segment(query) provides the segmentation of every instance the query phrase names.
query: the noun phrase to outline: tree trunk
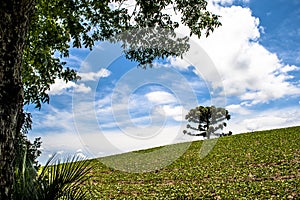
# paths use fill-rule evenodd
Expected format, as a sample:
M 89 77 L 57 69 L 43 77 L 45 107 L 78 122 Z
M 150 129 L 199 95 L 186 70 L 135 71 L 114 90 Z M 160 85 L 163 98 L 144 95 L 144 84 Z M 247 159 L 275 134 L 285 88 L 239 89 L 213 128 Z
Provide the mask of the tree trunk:
M 13 195 L 13 182 L 14 176 L 13 161 L 15 157 L 15 151 L 14 147 L 16 135 L 20 132 L 24 117 L 23 112 L 23 86 L 21 78 L 22 60 L 23 51 L 27 33 L 29 28 L 30 20 L 29 20 L 34 10 L 34 0 L 1 0 L 0 17 L 0 96 L 0 188 L 0 199 L 12 199 Z
M 206 119 L 207 121 L 207 125 L 206 123 L 207 127 L 207 139 L 210 139 L 210 134 L 211 134 L 209 129 L 210 127 L 209 117 L 208 115 Z

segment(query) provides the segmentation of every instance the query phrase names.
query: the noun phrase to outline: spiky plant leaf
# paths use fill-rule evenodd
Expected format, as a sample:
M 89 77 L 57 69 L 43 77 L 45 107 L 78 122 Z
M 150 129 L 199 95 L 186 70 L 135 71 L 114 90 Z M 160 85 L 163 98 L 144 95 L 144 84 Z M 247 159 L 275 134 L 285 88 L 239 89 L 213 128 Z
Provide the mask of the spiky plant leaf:
M 83 182 L 87 180 L 87 175 L 92 167 L 90 160 L 82 160 L 78 157 L 75 156 L 67 158 L 63 160 L 57 158 L 55 154 L 46 164 L 43 168 L 39 176 L 38 180 L 41 184 L 40 185 L 40 189 L 42 197 L 41 199 L 85 199 L 85 192 L 81 191 L 81 186 Z

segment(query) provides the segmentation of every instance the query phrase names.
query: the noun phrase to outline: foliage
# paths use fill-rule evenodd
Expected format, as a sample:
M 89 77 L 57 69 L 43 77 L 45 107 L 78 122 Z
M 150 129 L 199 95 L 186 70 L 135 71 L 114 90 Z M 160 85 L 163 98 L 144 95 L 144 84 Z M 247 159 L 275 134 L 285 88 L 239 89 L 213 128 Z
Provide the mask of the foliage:
M 36 170 L 38 169 L 40 165 L 38 163 L 36 159 L 40 156 L 41 152 L 39 149 L 40 149 L 41 145 L 41 138 L 34 138 L 36 139 L 32 143 L 27 137 L 28 132 L 31 130 L 32 126 L 32 121 L 31 117 L 32 117 L 30 113 L 24 113 L 24 121 L 21 132 L 19 134 L 16 138 L 17 141 L 15 143 L 16 155 L 15 162 L 14 166 L 20 169 L 23 162 L 23 158 L 26 157 L 26 166 L 33 166 Z
M 145 67 L 148 63 L 149 64 L 156 58 L 181 55 L 188 50 L 187 37 L 179 39 L 174 39 L 174 30 L 179 27 L 179 22 L 171 20 L 171 16 L 162 11 L 170 5 L 176 13 L 182 13 L 181 22 L 190 28 L 190 33 L 200 37 L 204 30 L 207 37 L 213 30 L 221 25 L 218 16 L 210 12 L 206 11 L 207 2 L 203 0 L 185 1 L 187 0 L 137 0 L 133 14 L 129 13 L 128 9 L 121 6 L 127 1 L 121 0 L 85 0 L 81 1 L 69 0 L 55 0 L 49 1 L 41 0 L 37 0 L 28 35 L 23 57 L 22 77 L 25 91 L 25 104 L 34 103 L 37 108 L 41 108 L 42 103 L 49 102 L 49 96 L 47 91 L 57 78 L 69 81 L 78 79 L 75 70 L 68 67 L 64 61 L 65 58 L 69 56 L 69 47 L 79 48 L 83 47 L 92 49 L 96 41 L 110 40 L 112 42 L 122 42 L 125 54 L 127 58 L 138 62 Z M 120 37 L 120 33 L 131 30 L 131 33 Z M 154 31 L 147 30 L 146 35 L 142 30 L 146 28 L 152 28 Z M 149 37 L 154 43 L 151 47 L 147 46 L 149 43 Z M 111 3 L 120 4 L 114 8 L 111 7 Z M 167 41 L 163 46 L 157 41 Z M 161 32 L 162 29 L 166 29 L 170 32 Z M 161 36 L 164 40 L 158 40 Z M 155 30 L 159 27 L 159 31 Z
M 30 172 L 34 169 L 24 165 L 22 169 L 16 173 L 16 178 L 14 190 L 14 199 L 21 200 L 41 200 L 70 199 L 86 199 L 86 195 L 88 191 L 82 191 L 81 184 L 87 179 L 87 175 L 91 169 L 92 166 L 89 160 L 81 160 L 75 156 L 67 158 L 62 161 L 54 156 L 48 160 L 45 166 L 40 169 L 40 172 L 35 171 L 34 177 Z M 24 156 L 24 160 L 26 159 Z
M 104 165 L 97 160 L 94 160 L 95 165 L 88 181 L 91 184 L 82 186 L 87 190 L 92 191 L 89 199 L 300 199 L 300 179 L 299 175 L 300 163 L 300 127 L 288 128 L 234 135 L 230 137 L 225 137 L 219 138 L 215 147 L 207 156 L 201 159 L 199 155 L 199 151 L 204 141 L 193 142 L 188 150 L 178 159 L 170 165 L 163 169 L 145 173 L 128 173 L 114 170 Z M 125 154 L 123 154 L 127 162 L 136 161 Z M 115 162 L 119 162 L 121 155 L 116 155 Z M 175 150 L 177 145 L 182 145 L 177 143 L 172 149 Z
M 32 142 L 27 138 L 27 134 L 30 129 L 31 131 L 31 126 L 32 122 L 30 113 L 24 113 L 24 121 L 21 132 L 17 135 L 15 144 L 16 156 L 13 163 L 14 169 L 14 196 L 19 197 L 16 199 L 21 199 L 20 197 L 24 196 L 24 194 L 28 193 L 28 188 L 33 188 L 32 181 L 36 178 L 37 174 L 37 170 L 39 169 L 40 165 L 36 159 L 40 156 L 41 152 L 39 149 L 41 146 L 41 138 L 37 138 Z
M 39 169 L 40 165 L 37 160 L 36 160 L 39 155 L 40 157 L 41 152 L 39 149 L 41 145 L 41 143 L 40 138 L 36 138 L 32 144 L 30 140 L 26 139 L 28 138 L 22 132 L 21 134 L 17 139 L 16 145 L 18 146 L 16 149 L 16 157 L 14 160 L 14 195 L 19 196 L 23 196 L 26 191 L 29 187 L 30 188 L 34 186 L 29 186 L 31 182 L 31 180 L 35 179 L 37 175 L 37 170 Z M 19 199 L 21 198 L 16 198 Z
M 189 112 L 185 117 L 185 119 L 197 125 L 195 127 L 190 124 L 187 124 L 187 128 L 196 131 L 201 132 L 199 133 L 191 133 L 186 130 L 182 131 L 186 134 L 194 136 L 201 136 L 209 138 L 211 134 L 216 134 L 216 130 L 221 130 L 228 125 L 223 121 L 231 119 L 229 113 L 226 109 L 213 106 L 207 107 L 199 106 L 195 108 L 190 110 Z M 232 131 L 227 134 L 217 134 L 221 136 L 232 135 Z

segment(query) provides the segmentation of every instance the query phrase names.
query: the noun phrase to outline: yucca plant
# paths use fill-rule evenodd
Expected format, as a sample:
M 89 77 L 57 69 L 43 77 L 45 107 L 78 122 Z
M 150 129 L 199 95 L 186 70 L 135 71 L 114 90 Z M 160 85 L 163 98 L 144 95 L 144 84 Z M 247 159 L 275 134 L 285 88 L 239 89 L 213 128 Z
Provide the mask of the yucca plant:
M 92 167 L 90 160 L 82 160 L 75 156 L 66 158 L 62 160 L 60 159 L 56 159 L 56 156 L 52 156 L 46 164 L 42 169 L 38 176 L 37 181 L 39 183 L 38 187 L 39 193 L 39 199 L 47 200 L 60 199 L 85 199 L 86 192 L 81 189 L 83 183 L 87 180 L 87 176 Z
M 63 159 L 58 159 L 56 154 L 47 161 L 46 165 L 41 168 L 39 173 L 36 172 L 35 176 L 30 174 L 32 169 L 24 165 L 24 167 L 21 171 L 17 169 L 16 174 L 17 179 L 15 182 L 15 191 L 14 198 L 20 200 L 59 200 L 61 199 L 66 200 L 70 200 L 85 199 L 87 191 L 83 191 L 81 186 L 85 182 L 88 177 L 88 174 L 92 167 L 90 160 L 82 160 L 78 157 L 74 156 Z

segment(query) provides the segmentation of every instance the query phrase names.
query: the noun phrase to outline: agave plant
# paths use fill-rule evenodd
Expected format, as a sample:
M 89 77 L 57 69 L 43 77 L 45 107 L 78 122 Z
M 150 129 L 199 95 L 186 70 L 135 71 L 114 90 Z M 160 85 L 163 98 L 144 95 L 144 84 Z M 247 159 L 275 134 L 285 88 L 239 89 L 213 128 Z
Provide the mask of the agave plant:
M 19 169 L 16 172 L 15 191 L 14 198 L 20 200 L 30 199 L 31 200 L 56 200 L 61 199 L 66 200 L 85 199 L 87 191 L 83 191 L 81 185 L 87 180 L 88 176 L 87 176 L 92 167 L 90 160 L 82 160 L 78 157 L 74 156 L 63 159 L 58 159 L 56 155 L 53 155 L 47 162 L 45 166 L 41 167 L 40 172 L 33 175 L 29 173 L 32 169 L 27 167 L 22 169 L 22 174 Z

